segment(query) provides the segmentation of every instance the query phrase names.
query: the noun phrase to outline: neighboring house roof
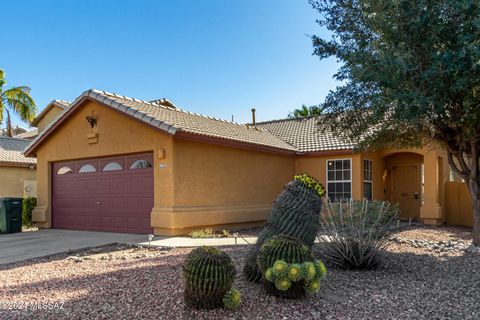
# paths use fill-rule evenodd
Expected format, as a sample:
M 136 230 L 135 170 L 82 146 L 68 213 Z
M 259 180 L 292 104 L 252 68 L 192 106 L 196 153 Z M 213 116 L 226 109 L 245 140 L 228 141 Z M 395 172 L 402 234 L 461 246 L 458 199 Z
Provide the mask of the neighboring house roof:
M 72 103 L 69 108 L 65 110 L 58 116 L 57 120 L 48 125 L 44 131 L 37 136 L 27 148 L 25 154 L 30 155 L 41 142 L 51 133 L 55 130 L 56 126 L 65 120 L 86 99 L 93 100 L 131 116 L 145 123 L 171 134 L 179 136 L 192 135 L 201 136 L 213 139 L 250 144 L 278 150 L 287 151 L 293 153 L 296 151 L 295 147 L 277 137 L 268 131 L 250 126 L 227 121 L 190 112 L 174 107 L 172 103 L 165 99 L 164 105 L 160 99 L 152 102 L 131 98 L 93 89 L 85 92 Z
M 32 126 L 36 126 L 41 119 L 47 114 L 49 110 L 56 106 L 61 108 L 62 109 L 68 109 L 71 102 L 63 100 L 53 100 L 43 109 L 41 113 L 36 116 L 32 122 Z
M 5 137 L 0 137 L 0 165 L 15 166 L 26 166 L 35 165 L 37 161 L 33 158 L 26 157 L 22 154 L 23 150 L 27 147 L 30 142 L 30 140 L 21 139 L 17 138 Z
M 16 138 L 32 140 L 33 139 L 38 135 L 38 129 L 33 129 L 33 130 L 23 133 L 13 136 Z
M 352 150 L 355 146 L 355 144 L 341 140 L 337 135 L 329 131 L 320 131 L 318 124 L 320 118 L 317 116 L 311 116 L 309 117 L 294 119 L 285 119 L 256 123 L 256 126 L 270 132 L 285 141 L 294 146 L 298 152 L 303 153 L 322 151 L 347 150 Z

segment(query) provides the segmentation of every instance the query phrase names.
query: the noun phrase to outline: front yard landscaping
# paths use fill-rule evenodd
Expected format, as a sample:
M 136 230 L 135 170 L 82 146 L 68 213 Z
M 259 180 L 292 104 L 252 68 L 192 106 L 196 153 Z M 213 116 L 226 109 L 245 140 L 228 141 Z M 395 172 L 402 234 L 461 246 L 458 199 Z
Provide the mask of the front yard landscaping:
M 367 271 L 350 271 L 333 268 L 327 264 L 328 276 L 322 280 L 320 292 L 301 300 L 286 300 L 267 295 L 261 285 L 246 281 L 242 269 L 249 246 L 231 247 L 224 249 L 232 258 L 237 270 L 234 286 L 242 293 L 242 303 L 236 311 L 221 309 L 209 311 L 191 309 L 185 305 L 183 295 L 182 265 L 186 256 L 193 249 L 151 249 L 114 245 L 0 266 L 0 302 L 3 308 L 47 301 L 53 303 L 65 302 L 60 309 L 33 310 L 31 304 L 28 309 L 16 310 L 0 310 L 0 319 L 58 319 L 66 317 L 76 319 L 305 319 L 478 319 L 480 314 L 478 299 L 480 295 L 480 256 L 465 252 L 462 246 L 450 244 L 464 243 L 467 247 L 471 241 L 468 229 L 445 227 L 436 228 L 412 227 L 392 235 L 402 240 L 393 241 L 386 252 L 382 254 L 383 262 L 377 270 Z

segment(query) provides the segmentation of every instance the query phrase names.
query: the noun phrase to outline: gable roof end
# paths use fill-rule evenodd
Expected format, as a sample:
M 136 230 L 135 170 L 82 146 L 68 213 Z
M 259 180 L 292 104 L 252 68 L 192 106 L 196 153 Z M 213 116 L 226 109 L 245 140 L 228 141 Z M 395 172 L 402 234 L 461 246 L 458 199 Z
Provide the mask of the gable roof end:
M 68 109 L 70 105 L 70 102 L 63 100 L 52 100 L 42 111 L 42 112 L 35 117 L 31 124 L 34 126 L 37 126 L 39 121 L 47 114 L 49 110 L 53 108 L 55 106 L 59 107 L 63 109 Z

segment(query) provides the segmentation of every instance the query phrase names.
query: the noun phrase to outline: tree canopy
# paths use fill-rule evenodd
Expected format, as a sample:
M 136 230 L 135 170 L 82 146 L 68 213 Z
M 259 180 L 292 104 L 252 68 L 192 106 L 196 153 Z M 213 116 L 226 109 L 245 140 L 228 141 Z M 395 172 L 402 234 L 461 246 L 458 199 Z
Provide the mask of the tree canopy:
M 296 109 L 290 113 L 289 112 L 288 118 L 304 118 L 304 117 L 320 115 L 322 112 L 322 108 L 319 106 L 314 105 L 307 107 L 304 103 L 301 107 Z
M 319 13 L 318 23 L 330 31 L 332 37 L 324 38 L 313 36 L 314 53 L 323 59 L 333 55 L 343 64 L 334 77 L 343 84 L 327 96 L 324 106 L 327 110 L 326 125 L 343 134 L 348 138 L 358 142 L 363 147 L 387 147 L 393 144 L 398 147 L 417 147 L 429 139 L 439 142 L 448 152 L 450 166 L 468 183 L 476 212 L 474 216 L 474 231 L 477 235 L 473 242 L 480 246 L 480 191 L 479 176 L 480 138 L 480 2 L 472 0 L 315 0 L 309 1 Z
M 36 113 L 36 106 L 34 101 L 30 95 L 30 88 L 26 86 L 22 86 L 14 87 L 4 90 L 4 87 L 6 83 L 4 71 L 0 69 L 0 124 L 2 124 L 4 111 L 6 111 L 7 119 L 6 127 L 8 136 L 13 136 L 13 129 L 11 123 L 11 117 L 10 112 L 12 111 L 18 114 L 23 121 L 30 123 L 33 119 Z

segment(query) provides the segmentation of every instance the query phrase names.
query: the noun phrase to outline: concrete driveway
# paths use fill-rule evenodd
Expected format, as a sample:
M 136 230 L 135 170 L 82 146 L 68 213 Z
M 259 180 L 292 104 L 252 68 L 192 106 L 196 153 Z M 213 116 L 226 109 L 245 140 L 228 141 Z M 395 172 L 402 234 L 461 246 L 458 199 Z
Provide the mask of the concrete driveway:
M 46 229 L 37 231 L 0 235 L 0 264 L 3 264 L 41 257 L 53 254 L 90 247 L 100 246 L 113 243 L 140 244 L 144 243 L 148 244 L 148 240 L 146 235 L 82 231 L 61 230 L 53 229 Z

